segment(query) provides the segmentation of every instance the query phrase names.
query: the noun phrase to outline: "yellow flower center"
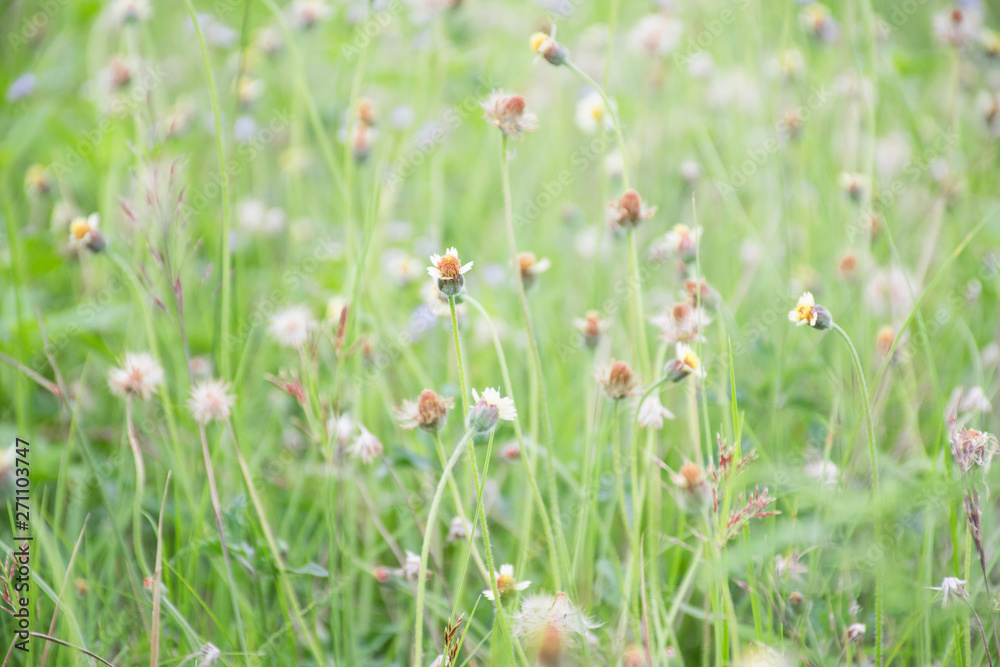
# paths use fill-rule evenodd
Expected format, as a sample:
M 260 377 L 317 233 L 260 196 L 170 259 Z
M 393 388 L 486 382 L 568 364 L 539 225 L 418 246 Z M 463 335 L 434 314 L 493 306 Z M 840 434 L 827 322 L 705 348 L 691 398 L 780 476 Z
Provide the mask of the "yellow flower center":
M 506 594 L 514 590 L 516 584 L 513 577 L 507 574 L 502 574 L 497 577 L 497 586 L 498 592 L 502 595 Z
M 461 267 L 460 260 L 452 255 L 445 255 L 438 262 L 437 267 L 443 278 L 450 279 L 454 279 L 460 276 L 460 271 Z
M 813 318 L 814 312 L 813 306 L 806 304 L 801 304 L 796 307 L 796 317 L 797 321 L 806 322 L 811 324 Z
M 603 116 L 603 109 L 601 105 L 595 105 L 591 110 L 591 114 L 593 118 L 597 120 L 601 120 Z
M 549 40 L 549 35 L 540 32 L 534 33 L 531 37 L 531 46 L 533 51 L 537 53 L 544 43 Z
M 700 364 L 700 360 L 694 351 L 688 351 L 684 356 L 682 360 L 684 364 L 694 370 L 698 370 Z
M 91 230 L 89 223 L 84 219 L 80 218 L 73 221 L 71 224 L 70 230 L 73 237 L 77 240 L 82 240 Z

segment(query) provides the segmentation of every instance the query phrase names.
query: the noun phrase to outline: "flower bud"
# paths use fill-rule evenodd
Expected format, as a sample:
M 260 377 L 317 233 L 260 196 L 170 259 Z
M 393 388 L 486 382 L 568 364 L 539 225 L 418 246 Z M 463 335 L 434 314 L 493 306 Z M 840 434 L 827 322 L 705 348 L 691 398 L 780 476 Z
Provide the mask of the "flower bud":
M 490 404 L 484 399 L 480 399 L 471 409 L 469 413 L 469 428 L 478 434 L 484 434 L 488 433 L 496 426 L 500 412 L 498 407 Z
M 551 64 L 557 66 L 564 64 L 569 59 L 569 52 L 566 47 L 554 39 L 554 34 L 551 35 L 539 32 L 534 34 L 531 39 L 532 49 L 539 55 Z

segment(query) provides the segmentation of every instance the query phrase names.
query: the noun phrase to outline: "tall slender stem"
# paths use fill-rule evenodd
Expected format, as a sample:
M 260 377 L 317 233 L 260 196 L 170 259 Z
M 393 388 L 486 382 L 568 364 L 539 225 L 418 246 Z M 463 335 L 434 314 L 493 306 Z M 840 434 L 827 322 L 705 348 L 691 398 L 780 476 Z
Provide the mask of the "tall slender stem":
M 134 552 L 145 577 L 150 575 L 150 570 L 146 560 L 142 545 L 141 520 L 141 501 L 145 480 L 145 469 L 141 452 L 137 439 L 134 427 L 132 413 L 132 399 L 130 395 L 126 399 L 126 423 L 127 437 L 134 460 L 136 475 L 136 485 L 133 503 L 132 521 Z
M 247 664 L 250 664 L 246 635 L 242 617 L 236 585 L 231 563 L 228 546 L 225 536 L 222 520 L 221 505 L 214 477 L 214 472 L 204 426 L 199 423 L 199 431 L 204 462 L 209 485 L 210 495 L 219 536 L 234 613 L 241 650 L 245 655 Z
M 875 435 L 869 395 L 860 358 L 848 334 L 837 324 L 833 323 L 831 328 L 839 334 L 849 348 L 861 391 L 864 411 L 866 420 L 876 517 L 876 531 L 881 530 L 881 507 L 875 439 Z M 876 653 L 875 664 L 881 667 L 883 655 L 883 565 L 881 557 L 876 565 L 876 582 L 875 601 L 876 623 L 875 649 Z
M 512 202 L 507 151 L 507 136 L 501 133 L 501 171 L 504 203 L 505 223 L 512 266 L 517 293 L 525 324 L 535 374 L 538 387 L 541 418 L 544 428 L 544 434 L 550 502 L 555 521 L 555 535 L 560 558 L 564 563 L 568 561 L 568 555 L 564 553 L 565 547 L 565 540 L 562 528 L 560 505 L 553 456 L 554 441 L 545 380 L 541 365 L 540 354 L 533 326 L 519 265 L 513 221 Z
M 230 380 L 230 362 L 228 349 L 230 334 L 231 268 L 229 177 L 222 138 L 223 132 L 220 115 L 220 106 L 205 40 L 201 31 L 197 14 L 190 0 L 184 0 L 200 46 L 213 113 L 216 149 L 219 163 L 223 204 L 222 227 L 222 292 L 220 346 L 221 368 L 221 376 L 223 380 Z
M 472 437 L 471 431 L 467 431 L 457 445 L 445 465 L 435 491 L 429 511 L 421 549 L 419 570 L 417 582 L 413 666 L 423 665 L 422 656 L 423 630 L 423 612 L 427 573 L 427 563 L 429 558 L 430 542 L 441 501 L 451 473 Z
M 598 93 L 612 119 L 620 152 L 622 157 L 622 179 L 623 189 L 627 190 L 629 187 L 629 172 L 628 161 L 623 134 L 617 114 L 605 92 L 602 86 L 598 84 L 595 80 L 570 61 L 566 61 L 565 65 L 580 77 Z
M 510 631 L 497 587 L 496 576 L 496 570 L 493 559 L 485 511 L 482 501 L 482 485 L 479 475 L 474 440 L 470 438 L 469 443 L 469 454 L 480 522 L 482 527 L 489 579 L 497 605 L 497 616 L 505 637 L 505 641 L 513 659 L 512 637 Z M 449 296 L 449 302 L 456 355 L 459 372 L 463 404 L 467 422 L 469 411 L 468 401 L 469 393 L 467 385 L 458 329 L 457 315 L 454 296 Z M 432 527 L 429 519 L 425 534 L 425 540 Z M 446 474 L 450 476 L 450 469 Z

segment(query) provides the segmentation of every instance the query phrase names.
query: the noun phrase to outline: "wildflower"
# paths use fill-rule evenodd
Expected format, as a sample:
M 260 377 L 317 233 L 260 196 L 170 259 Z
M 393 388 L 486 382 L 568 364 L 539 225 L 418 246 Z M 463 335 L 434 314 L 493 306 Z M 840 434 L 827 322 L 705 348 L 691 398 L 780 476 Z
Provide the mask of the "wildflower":
M 795 308 L 789 312 L 789 320 L 799 326 L 806 324 L 815 329 L 820 330 L 826 330 L 832 328 L 833 324 L 832 316 L 828 310 L 824 307 L 816 304 L 813 295 L 809 292 L 805 292 L 799 299 Z
M 586 134 L 593 134 L 602 128 L 606 130 L 613 128 L 613 119 L 600 94 L 594 90 L 590 90 L 578 100 L 574 116 L 577 127 Z
M 839 479 L 839 469 L 837 465 L 830 461 L 820 459 L 808 462 L 804 467 L 804 472 L 807 477 L 827 487 L 835 487 Z
M 481 103 L 484 113 L 483 118 L 498 128 L 506 136 L 510 138 L 521 138 L 523 133 L 536 131 L 538 123 L 536 115 L 526 111 L 526 103 L 525 98 L 519 95 L 505 95 L 502 90 L 496 90 L 491 93 L 488 98 Z
M 596 346 L 603 332 L 610 328 L 610 320 L 602 319 L 597 311 L 591 310 L 586 312 L 583 318 L 574 318 L 573 323 L 574 327 L 581 333 L 585 343 L 588 347 L 592 348 Z
M 664 375 L 669 378 L 672 382 L 680 382 L 690 375 L 694 374 L 696 378 L 704 377 L 704 372 L 701 368 L 700 358 L 698 356 L 690 346 L 682 342 L 678 342 L 676 348 L 676 357 L 666 363 L 664 369 Z
M 120 397 L 133 396 L 145 400 L 158 391 L 159 387 L 164 383 L 164 370 L 150 353 L 126 353 L 120 367 L 109 370 L 109 384 L 112 392 Z
M 129 24 L 139 23 L 147 20 L 151 13 L 150 3 L 149 0 L 120 0 L 111 7 L 110 16 L 112 23 L 116 26 L 120 27 Z
M 201 381 L 192 388 L 188 405 L 194 419 L 199 423 L 204 425 L 214 420 L 219 421 L 225 421 L 229 419 L 232 407 L 235 402 L 235 396 L 229 393 L 230 385 L 222 380 L 209 379 Z
M 329 17 L 332 11 L 324 0 L 295 0 L 289 8 L 290 18 L 292 25 L 298 29 L 305 30 L 310 30 L 319 22 Z
M 30 95 L 34 92 L 36 84 L 36 76 L 30 71 L 19 76 L 11 83 L 6 92 L 5 97 L 7 102 L 12 103 Z
M 972 429 L 955 429 L 951 436 L 951 451 L 962 473 L 967 474 L 973 469 L 977 467 L 988 470 L 993 456 L 997 453 L 998 444 L 997 437 L 989 433 Z
M 429 389 L 424 389 L 416 402 L 404 400 L 402 406 L 395 409 L 398 413 L 397 418 L 400 424 L 404 428 L 411 430 L 418 427 L 423 430 L 431 433 L 439 431 L 445 427 L 448 411 L 454 407 L 454 400 L 450 398 L 444 398 Z
M 418 276 L 418 261 L 404 252 L 393 251 L 395 252 L 388 252 L 383 255 L 383 266 L 385 274 L 400 286 L 406 286 L 415 280 Z
M 1000 34 L 993 30 L 989 29 L 984 29 L 980 35 L 979 42 L 986 56 L 992 58 L 996 58 L 1000 53 Z
M 854 623 L 847 628 L 846 635 L 846 639 L 845 643 L 850 642 L 854 643 L 863 641 L 866 631 L 866 625 L 861 623 Z
M 483 390 L 481 395 L 473 388 L 472 393 L 474 404 L 469 413 L 469 426 L 481 435 L 487 433 L 494 428 L 498 420 L 509 421 L 514 421 L 517 415 L 513 399 L 501 396 L 498 389 L 488 387 Z
M 446 538 L 449 543 L 458 540 L 463 540 L 468 538 L 468 523 L 458 516 L 452 518 L 449 527 L 449 531 Z M 477 528 L 475 532 L 478 537 L 481 531 Z
M 800 23 L 804 29 L 820 40 L 827 42 L 835 41 L 839 34 L 839 27 L 831 15 L 830 9 L 820 2 L 812 2 L 804 7 L 799 16 Z
M 857 255 L 852 252 L 846 252 L 841 258 L 838 264 L 838 272 L 842 279 L 849 279 L 854 277 L 858 263 Z
M 580 640 L 588 635 L 589 630 L 598 626 L 575 605 L 569 599 L 565 593 L 559 592 L 555 596 L 543 593 L 528 596 L 522 601 L 520 610 L 514 616 L 514 634 L 526 640 L 531 648 L 539 653 L 540 662 L 544 664 L 558 664 L 563 653 L 577 646 Z
M 34 196 L 39 196 L 47 194 L 51 191 L 52 184 L 47 172 L 46 168 L 39 164 L 33 164 L 26 170 L 25 177 L 25 189 L 28 194 Z
M 501 597 L 511 592 L 524 590 L 530 585 L 530 581 L 515 582 L 513 565 L 505 564 L 500 566 L 499 573 L 494 572 L 496 580 L 497 589 Z M 493 602 L 495 600 L 493 592 L 490 588 L 482 592 L 482 595 Z
M 684 292 L 687 296 L 690 304 L 695 307 L 702 306 L 710 306 L 715 302 L 716 294 L 714 291 L 704 279 L 698 281 L 691 279 L 684 280 Z
M 463 291 L 465 282 L 464 274 L 472 268 L 473 262 L 462 265 L 459 259 L 457 248 L 450 247 L 443 256 L 435 254 L 429 256 L 433 266 L 428 267 L 428 274 L 437 281 L 437 286 L 441 293 L 449 297 L 455 297 Z
M 360 459 L 362 463 L 367 464 L 371 463 L 374 459 L 382 453 L 383 447 L 378 438 L 371 433 L 363 426 L 359 425 L 360 433 L 355 439 L 353 443 L 346 451 L 351 457 Z
M 80 217 L 74 218 L 70 224 L 70 230 L 69 243 L 71 248 L 76 248 L 85 247 L 95 253 L 103 250 L 106 246 L 106 242 L 103 236 L 98 229 L 99 221 L 99 214 L 94 213 L 86 218 Z
M 714 496 L 713 490 L 707 480 L 703 468 L 692 462 L 686 462 L 681 467 L 678 472 L 671 475 L 671 480 L 677 488 L 677 501 L 682 509 L 691 513 L 698 513 L 703 509 L 712 505 Z
M 961 386 L 955 388 L 951 394 L 945 413 L 945 419 L 950 422 L 954 420 L 956 424 L 960 417 L 965 417 L 972 413 L 988 413 L 991 409 L 991 404 L 982 388 L 978 386 L 967 389 Z
M 638 410 L 637 421 L 639 426 L 645 428 L 653 428 L 660 429 L 663 425 L 664 419 L 672 420 L 676 417 L 672 412 L 664 407 L 660 401 L 659 396 L 654 393 L 645 398 Z
M 956 6 L 950 10 L 935 14 L 932 18 L 932 25 L 934 37 L 938 42 L 955 47 L 961 47 L 974 41 L 980 33 L 981 18 L 978 11 L 964 10 Z
M 568 48 L 556 41 L 556 27 L 553 25 L 549 34 L 540 32 L 533 34 L 530 41 L 532 49 L 537 55 L 543 58 L 551 64 L 557 66 L 564 64 L 568 60 L 569 54 Z
M 667 55 L 675 49 L 683 32 L 683 26 L 680 21 L 664 13 L 645 15 L 632 30 L 629 34 L 629 42 L 651 56 L 660 57 Z
M 700 237 L 701 229 L 699 228 L 692 229 L 687 226 L 682 224 L 677 224 L 662 239 L 665 250 L 672 254 L 677 256 L 680 260 L 686 263 L 690 262 L 696 259 L 697 244 Z
M 789 610 L 792 615 L 797 616 L 807 608 L 805 596 L 800 592 L 794 591 L 787 597 L 787 602 Z
M 517 442 L 510 442 L 501 449 L 499 454 L 501 458 L 508 462 L 512 462 L 520 458 L 521 454 L 520 447 Z
M 942 607 L 947 607 L 950 598 L 956 598 L 964 600 L 968 599 L 968 593 L 965 587 L 966 581 L 953 577 L 944 577 L 939 587 L 927 587 L 931 590 L 941 591 L 942 595 Z
M 788 578 L 790 580 L 795 581 L 799 580 L 808 572 L 808 568 L 801 562 L 801 553 L 794 551 L 787 556 L 778 553 L 774 558 L 774 572 L 776 577 L 780 579 Z
M 301 305 L 295 305 L 287 308 L 275 314 L 271 319 L 270 332 L 281 346 L 293 348 L 302 348 L 308 340 L 311 332 L 317 327 L 317 323 L 308 309 Z
M 697 161 L 689 158 L 682 161 L 679 166 L 679 172 L 682 178 L 690 185 L 694 184 L 701 178 L 701 167 Z
M 853 201 L 859 201 L 863 198 L 869 187 L 869 180 L 864 174 L 844 172 L 841 172 L 838 178 L 838 182 L 840 186 Z
M 534 253 L 528 252 L 522 252 L 518 254 L 517 261 L 523 284 L 526 289 L 533 286 L 538 275 L 546 271 L 551 267 L 551 263 L 549 259 L 545 258 L 539 260 Z
M 805 67 L 805 60 L 802 52 L 794 48 L 782 50 L 772 63 L 772 69 L 778 73 L 783 79 L 794 79 L 799 77 L 804 73 Z
M 617 225 L 627 230 L 635 227 L 644 220 L 655 214 L 657 207 L 648 208 L 644 205 L 640 196 L 635 190 L 628 190 L 615 202 L 608 203 L 606 211 L 606 217 L 609 225 Z
M 402 566 L 397 572 L 400 575 L 409 580 L 416 580 L 419 575 L 421 563 L 420 556 L 407 550 L 405 561 Z M 430 577 L 431 573 L 429 570 L 426 575 Z
M 699 309 L 686 302 L 677 302 L 662 313 L 648 318 L 650 323 L 660 328 L 660 339 L 669 343 L 700 341 L 705 339 L 700 333 L 701 327 L 711 322 L 710 318 Z
M 189 366 L 192 374 L 196 377 L 203 378 L 208 378 L 213 373 L 213 363 L 210 357 L 201 355 L 203 356 L 196 356 L 191 358 Z
M 623 361 L 613 361 L 610 365 L 604 367 L 597 376 L 598 382 L 603 385 L 606 395 L 613 400 L 621 400 L 636 394 L 639 389 L 639 380 L 629 365 Z
M 790 139 L 796 139 L 800 135 L 803 125 L 803 120 L 801 115 L 797 109 L 791 109 L 784 112 L 779 119 L 779 126 L 783 133 Z
M 383 566 L 377 566 L 372 572 L 372 574 L 378 582 L 383 584 L 388 582 L 392 574 L 392 570 L 390 568 Z

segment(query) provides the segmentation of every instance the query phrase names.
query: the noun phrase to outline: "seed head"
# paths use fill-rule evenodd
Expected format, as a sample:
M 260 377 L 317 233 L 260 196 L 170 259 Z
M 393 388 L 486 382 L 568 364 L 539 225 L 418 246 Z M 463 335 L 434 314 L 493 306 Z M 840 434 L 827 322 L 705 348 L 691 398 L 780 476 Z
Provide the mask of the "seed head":
M 505 95 L 502 90 L 496 90 L 485 100 L 480 104 L 484 110 L 483 118 L 500 129 L 503 134 L 510 138 L 521 138 L 523 133 L 535 131 L 538 124 L 536 115 L 526 111 L 526 103 L 525 98 L 519 95 Z
M 351 446 L 347 448 L 347 452 L 350 457 L 359 459 L 364 464 L 369 464 L 382 453 L 383 447 L 378 438 L 371 433 L 363 426 L 359 425 L 360 433 L 355 439 Z
M 405 400 L 400 408 L 396 408 L 398 420 L 403 427 L 411 430 L 418 427 L 426 432 L 436 432 L 442 429 L 446 424 L 448 412 L 454 407 L 454 399 L 442 397 L 426 388 L 420 395 L 416 402 Z
M 635 190 L 627 190 L 617 201 L 607 204 L 607 218 L 609 225 L 616 225 L 625 229 L 630 229 L 636 227 L 644 220 L 655 214 L 657 207 L 648 208 L 644 205 L 640 196 Z
M 546 271 L 551 267 L 551 263 L 548 258 L 538 259 L 534 253 L 528 252 L 520 252 L 517 258 L 518 267 L 524 287 L 527 289 L 534 285 L 538 275 Z
M 204 425 L 214 420 L 219 421 L 225 421 L 229 419 L 231 413 L 231 409 L 235 402 L 235 396 L 229 393 L 230 385 L 224 381 L 211 379 L 201 381 L 192 388 L 188 405 L 194 419 L 199 423 Z
M 942 595 L 942 607 L 947 607 L 950 599 L 956 599 L 968 600 L 968 592 L 965 586 L 967 582 L 958 578 L 950 577 L 944 577 L 939 587 L 927 587 L 931 590 L 941 591 Z
M 162 367 L 150 353 L 127 353 L 123 359 L 120 367 L 110 369 L 109 374 L 109 385 L 113 393 L 121 397 L 131 396 L 145 400 L 158 391 L 164 380 L 164 372 Z
M 629 364 L 623 361 L 614 361 L 609 365 L 603 368 L 597 376 L 597 380 L 602 385 L 607 396 L 614 400 L 621 400 L 636 394 L 639 389 L 639 380 L 635 375 Z
M 573 322 L 574 326 L 582 335 L 584 341 L 588 347 L 593 348 L 597 345 L 603 332 L 607 330 L 610 326 L 610 321 L 601 318 L 599 312 L 592 310 L 586 312 L 583 318 L 575 318 Z
M 275 314 L 271 319 L 269 331 L 279 344 L 285 347 L 296 348 L 301 348 L 307 343 L 310 334 L 318 325 L 308 308 L 302 305 L 295 305 L 287 308 Z

